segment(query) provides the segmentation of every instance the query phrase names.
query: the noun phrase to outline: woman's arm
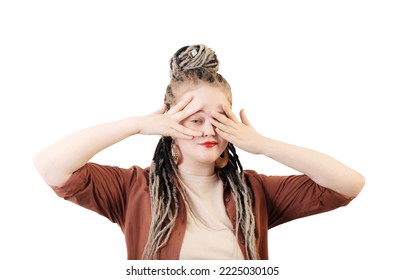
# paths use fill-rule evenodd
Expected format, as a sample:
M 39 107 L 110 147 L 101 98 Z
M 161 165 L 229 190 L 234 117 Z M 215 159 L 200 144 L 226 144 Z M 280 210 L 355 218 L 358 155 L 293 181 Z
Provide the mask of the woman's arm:
M 359 173 L 335 159 L 325 154 L 309 149 L 282 142 L 262 136 L 254 130 L 247 118 L 243 110 L 240 113 L 241 122 L 239 122 L 228 106 L 223 106 L 227 117 L 214 111 L 212 114 L 214 118 L 211 121 L 216 128 L 217 133 L 236 146 L 248 152 L 256 154 L 262 154 L 300 172 L 307 175 L 318 184 L 338 192 L 348 197 L 353 197 L 357 196 L 363 187 L 365 182 L 363 177 Z
M 72 173 L 81 167 L 86 163 L 96 154 L 108 147 L 130 136 L 137 134 L 170 136 L 190 139 L 194 136 L 200 136 L 200 132 L 194 131 L 179 124 L 180 121 L 191 115 L 200 109 L 198 105 L 191 107 L 187 106 L 192 99 L 191 97 L 181 101 L 169 111 L 165 115 L 166 108 L 164 106 L 156 112 L 146 116 L 128 118 L 91 127 L 72 134 L 39 152 L 34 159 L 35 166 L 48 185 L 57 186 L 61 186 L 68 180 Z
M 259 153 L 267 156 L 308 176 L 319 185 L 329 188 L 342 194 L 348 197 L 354 197 L 358 195 L 364 185 L 364 179 L 359 173 L 337 160 L 327 155 L 311 149 L 305 148 L 263 137 L 262 137 L 257 146 Z

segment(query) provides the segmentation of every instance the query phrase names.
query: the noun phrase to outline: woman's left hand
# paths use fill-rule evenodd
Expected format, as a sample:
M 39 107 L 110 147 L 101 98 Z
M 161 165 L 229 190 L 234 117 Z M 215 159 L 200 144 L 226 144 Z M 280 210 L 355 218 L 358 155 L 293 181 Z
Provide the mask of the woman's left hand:
M 245 151 L 250 153 L 257 154 L 261 153 L 259 148 L 261 143 L 266 139 L 256 131 L 251 124 L 248 119 L 243 108 L 240 112 L 241 123 L 237 118 L 228 106 L 223 105 L 224 114 L 215 111 L 211 113 L 213 117 L 210 121 L 215 128 L 215 130 L 221 137 L 230 142 L 237 147 Z

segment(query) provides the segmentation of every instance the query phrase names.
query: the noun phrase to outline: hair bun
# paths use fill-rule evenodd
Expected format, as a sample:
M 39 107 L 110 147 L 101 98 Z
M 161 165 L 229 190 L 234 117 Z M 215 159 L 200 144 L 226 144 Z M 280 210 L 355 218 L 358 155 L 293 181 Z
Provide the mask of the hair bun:
M 170 78 L 174 79 L 179 76 L 180 73 L 189 70 L 195 69 L 202 68 L 211 72 L 217 72 L 219 68 L 219 62 L 214 51 L 204 45 L 200 44 L 201 45 L 192 45 L 183 47 L 176 52 L 173 56 L 170 61 Z

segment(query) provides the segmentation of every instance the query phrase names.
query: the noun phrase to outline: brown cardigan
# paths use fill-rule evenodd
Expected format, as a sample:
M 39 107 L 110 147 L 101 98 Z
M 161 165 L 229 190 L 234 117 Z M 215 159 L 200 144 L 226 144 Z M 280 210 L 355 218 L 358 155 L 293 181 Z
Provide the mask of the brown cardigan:
M 148 185 L 149 170 L 134 166 L 128 169 L 88 163 L 75 172 L 62 187 L 52 187 L 58 196 L 101 214 L 120 226 L 125 236 L 127 249 L 127 257 L 131 260 L 141 259 L 142 253 L 148 238 L 151 217 L 150 208 L 150 199 Z M 258 252 L 260 259 L 268 259 L 267 230 L 273 227 L 291 220 L 331 210 L 348 204 L 351 200 L 334 191 L 318 185 L 305 175 L 277 176 L 268 176 L 247 170 L 244 175 L 249 182 L 254 196 L 254 211 L 256 226 L 255 234 Z M 180 206 L 179 213 L 167 245 L 160 250 L 159 259 L 178 259 L 186 229 L 187 212 L 183 201 L 180 196 Z M 227 213 L 235 228 L 236 213 L 235 204 L 228 187 L 224 186 L 224 195 L 223 200 Z M 246 254 L 244 238 L 240 232 L 238 242 L 246 259 Z

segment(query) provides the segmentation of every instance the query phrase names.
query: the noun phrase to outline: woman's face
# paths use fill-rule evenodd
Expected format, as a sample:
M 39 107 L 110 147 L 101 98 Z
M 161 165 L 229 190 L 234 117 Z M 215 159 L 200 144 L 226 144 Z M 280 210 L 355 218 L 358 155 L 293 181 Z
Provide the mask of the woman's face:
M 216 133 L 215 128 L 210 122 L 212 110 L 223 114 L 223 105 L 231 106 L 228 96 L 221 88 L 208 85 L 199 85 L 186 91 L 182 95 L 180 99 L 184 98 L 189 95 L 193 96 L 192 101 L 187 105 L 190 106 L 202 104 L 202 109 L 190 116 L 181 122 L 181 124 L 189 128 L 202 132 L 202 137 L 195 137 L 191 140 L 179 139 L 174 139 L 181 153 L 182 158 L 178 167 L 183 170 L 208 167 L 212 168 L 215 161 L 222 153 L 225 149 L 227 145 L 227 141 L 221 137 Z

